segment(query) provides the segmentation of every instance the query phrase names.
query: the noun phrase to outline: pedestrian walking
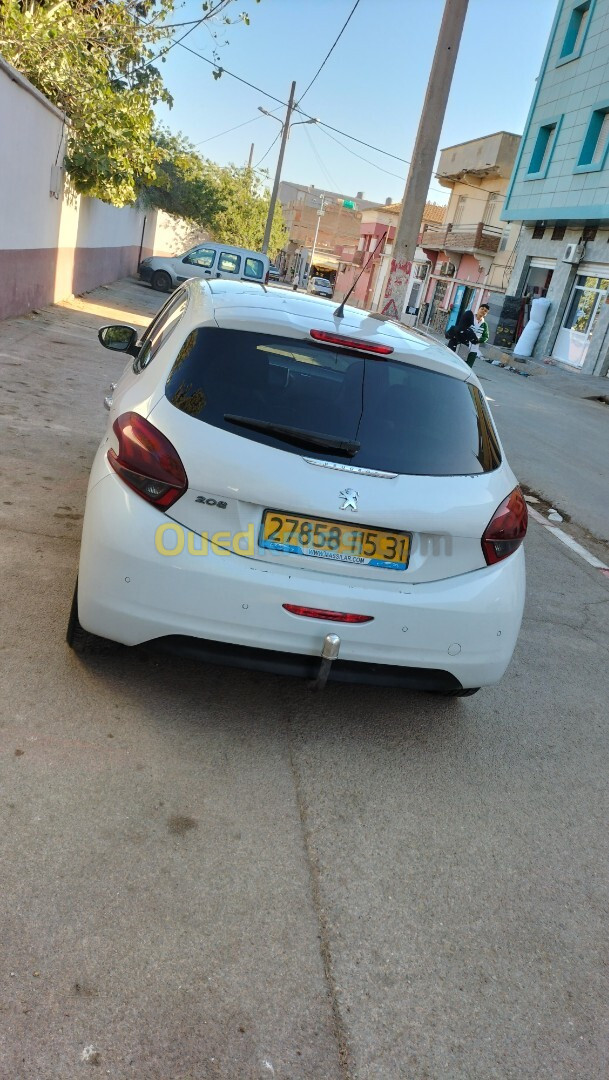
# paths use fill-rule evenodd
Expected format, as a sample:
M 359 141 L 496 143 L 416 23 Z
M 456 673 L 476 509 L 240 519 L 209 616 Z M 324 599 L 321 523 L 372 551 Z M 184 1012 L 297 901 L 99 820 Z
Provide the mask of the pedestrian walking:
M 448 346 L 451 350 L 456 352 L 459 345 L 463 345 L 469 347 L 465 360 L 471 368 L 480 353 L 480 345 L 486 343 L 489 338 L 489 331 L 486 319 L 489 309 L 488 304 L 481 304 L 475 313 L 470 309 L 466 310 L 459 318 L 454 326 L 450 328 L 446 335 L 448 342 Z
M 299 284 L 299 278 L 300 276 L 298 271 L 297 270 L 294 274 L 292 282 L 293 291 L 297 291 Z

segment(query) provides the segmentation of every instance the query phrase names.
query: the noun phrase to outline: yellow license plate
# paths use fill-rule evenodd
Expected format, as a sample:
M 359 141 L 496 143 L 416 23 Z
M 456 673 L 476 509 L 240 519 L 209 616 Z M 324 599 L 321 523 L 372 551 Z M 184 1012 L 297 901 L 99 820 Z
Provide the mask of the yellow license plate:
M 411 534 L 394 532 L 328 520 L 307 518 L 267 509 L 263 516 L 259 539 L 260 547 L 347 563 L 403 570 L 408 566 L 411 540 Z

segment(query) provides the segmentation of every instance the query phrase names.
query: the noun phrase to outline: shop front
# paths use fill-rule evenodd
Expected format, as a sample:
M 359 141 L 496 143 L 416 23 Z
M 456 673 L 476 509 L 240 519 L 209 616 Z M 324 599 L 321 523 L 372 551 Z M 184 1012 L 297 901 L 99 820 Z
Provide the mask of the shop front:
M 603 305 L 609 298 L 609 264 L 591 264 L 581 263 L 566 307 L 562 324 L 555 341 L 552 356 L 559 361 L 579 369 L 583 366 Z

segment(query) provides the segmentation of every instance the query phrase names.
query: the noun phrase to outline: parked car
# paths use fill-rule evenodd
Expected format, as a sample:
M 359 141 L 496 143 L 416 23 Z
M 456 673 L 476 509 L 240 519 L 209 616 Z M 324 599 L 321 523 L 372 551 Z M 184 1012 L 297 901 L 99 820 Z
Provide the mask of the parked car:
M 280 280 L 280 272 L 278 267 L 272 264 L 269 267 L 268 276 L 268 280 L 271 282 Z
M 505 457 L 479 381 L 468 366 L 443 345 L 351 306 L 337 312 L 333 303 L 306 294 L 263 289 L 243 283 L 188 281 L 166 302 L 139 341 L 135 328 L 108 325 L 98 332 L 103 346 L 131 354 L 120 381 L 107 398 L 109 425 L 93 463 L 86 503 L 77 587 L 68 632 L 69 643 L 86 640 L 86 632 L 130 646 L 153 641 L 222 662 L 324 678 L 392 684 L 462 696 L 500 680 L 510 660 L 520 627 L 525 591 L 523 539 L 527 528 L 527 506 Z
M 333 294 L 333 285 L 329 280 L 323 277 L 315 276 L 310 278 L 308 285 L 308 289 L 311 293 L 322 296 L 331 298 Z
M 267 281 L 270 267 L 269 258 L 264 254 L 247 249 L 209 242 L 193 248 L 183 254 L 173 257 L 154 256 L 141 261 L 138 272 L 140 279 L 151 284 L 152 288 L 162 292 L 169 292 L 189 278 L 194 277 L 255 281 L 263 283 Z

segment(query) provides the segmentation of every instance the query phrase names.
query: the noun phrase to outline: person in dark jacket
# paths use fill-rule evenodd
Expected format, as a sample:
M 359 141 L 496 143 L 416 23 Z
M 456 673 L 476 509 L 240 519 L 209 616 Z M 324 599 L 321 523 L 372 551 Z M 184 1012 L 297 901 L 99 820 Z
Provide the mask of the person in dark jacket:
M 489 309 L 488 305 L 482 303 L 475 315 L 471 308 L 465 311 L 447 333 L 448 346 L 452 351 L 456 351 L 458 345 L 462 344 L 469 345 L 478 345 L 481 339 L 480 330 L 486 328 L 486 336 L 484 340 L 488 340 L 488 331 L 486 319 Z

